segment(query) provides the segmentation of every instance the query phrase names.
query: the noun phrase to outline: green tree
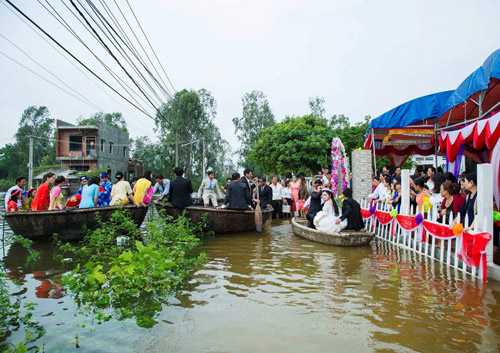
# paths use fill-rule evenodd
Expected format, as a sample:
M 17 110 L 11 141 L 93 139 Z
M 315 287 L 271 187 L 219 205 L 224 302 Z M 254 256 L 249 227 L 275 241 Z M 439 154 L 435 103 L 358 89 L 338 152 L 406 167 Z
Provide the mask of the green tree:
M 310 115 L 300 117 L 286 117 L 283 121 L 265 129 L 259 132 L 257 143 L 252 145 L 252 151 L 247 158 L 252 161 L 257 161 L 261 164 L 265 171 L 269 173 L 285 175 L 291 172 L 298 174 L 310 175 L 316 173 L 325 164 L 325 156 L 330 154 L 331 142 L 332 135 L 326 119 Z
M 39 107 L 33 106 L 29 106 L 23 113 L 19 122 L 19 127 L 14 136 L 16 140 L 14 143 L 5 145 L 0 151 L 0 178 L 12 180 L 21 175 L 26 176 L 28 171 L 29 141 L 30 137 L 34 137 L 33 159 L 34 167 L 42 165 L 52 165 L 57 163 L 56 158 L 54 135 L 54 126 L 55 120 L 51 118 L 48 109 L 43 106 Z
M 332 116 L 329 122 L 329 126 L 332 130 L 332 136 L 337 137 L 341 139 L 344 145 L 347 156 L 350 157 L 353 150 L 363 146 L 364 142 L 364 136 L 368 129 L 370 119 L 370 116 L 365 116 L 364 121 L 355 123 L 354 125 L 351 125 L 348 117 L 342 114 L 338 116 L 336 115 Z
M 202 177 L 203 153 L 203 138 L 205 141 L 206 163 L 207 169 L 211 168 L 218 176 L 222 172 L 224 161 L 228 152 L 228 143 L 222 139 L 219 129 L 215 126 L 214 121 L 216 114 L 216 102 L 211 93 L 204 89 L 196 91 L 185 89 L 177 92 L 171 100 L 161 106 L 160 113 L 156 115 L 156 130 L 159 134 L 162 156 L 166 169 L 171 171 L 175 163 L 175 152 L 176 138 L 179 143 L 179 164 L 186 169 L 188 178 L 195 176 Z
M 252 150 L 252 145 L 257 143 L 259 131 L 274 125 L 276 123 L 275 118 L 269 106 L 268 100 L 266 96 L 263 92 L 254 90 L 254 91 L 245 94 L 242 98 L 243 109 L 242 112 L 242 116 L 233 118 L 233 123 L 235 127 L 235 132 L 241 145 L 237 152 L 240 154 L 240 164 L 253 168 L 255 170 L 259 170 L 259 161 L 254 159 L 247 159 Z
M 80 126 L 89 125 L 96 125 L 100 122 L 116 127 L 126 132 L 127 132 L 127 125 L 122 113 L 118 112 L 108 113 L 100 112 L 96 112 L 89 118 L 84 118 L 86 119 L 81 118 L 76 121 Z
M 326 111 L 324 107 L 325 99 L 321 97 L 310 97 L 309 100 L 309 105 L 311 112 L 312 115 L 320 118 L 324 118 L 325 117 L 325 113 Z
M 152 142 L 147 136 L 142 136 L 135 139 L 130 139 L 130 145 L 131 155 L 133 158 L 137 158 L 143 161 L 145 168 L 151 170 L 155 173 L 161 173 L 168 176 L 167 170 L 167 166 L 165 162 L 165 157 L 163 149 L 161 144 Z

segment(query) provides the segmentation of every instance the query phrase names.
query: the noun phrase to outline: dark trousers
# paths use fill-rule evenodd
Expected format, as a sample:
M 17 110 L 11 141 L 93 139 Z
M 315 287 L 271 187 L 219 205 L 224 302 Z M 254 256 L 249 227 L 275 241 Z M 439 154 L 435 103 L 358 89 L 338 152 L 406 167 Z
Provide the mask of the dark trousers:
M 308 226 L 312 228 L 315 228 L 313 221 L 315 217 L 317 212 L 311 213 L 308 212 L 306 215 L 306 219 L 308 220 Z
M 274 210 L 273 209 L 272 215 L 272 219 L 276 219 L 276 215 L 279 214 L 279 218 L 282 219 L 283 219 L 282 206 L 282 201 L 280 200 L 272 200 L 271 204 Z

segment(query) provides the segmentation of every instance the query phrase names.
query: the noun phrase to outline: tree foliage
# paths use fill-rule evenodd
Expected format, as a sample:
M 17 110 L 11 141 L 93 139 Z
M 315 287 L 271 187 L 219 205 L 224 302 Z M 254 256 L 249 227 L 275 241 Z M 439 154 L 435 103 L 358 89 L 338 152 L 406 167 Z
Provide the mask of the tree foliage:
M 269 173 L 284 175 L 290 173 L 309 175 L 313 174 L 319 170 L 325 163 L 327 157 L 330 153 L 331 132 L 329 128 L 327 119 L 321 118 L 311 115 L 307 115 L 300 117 L 286 117 L 283 121 L 265 129 L 259 132 L 257 143 L 252 145 L 252 151 L 247 158 L 258 163 Z
M 175 165 L 175 149 L 176 137 L 179 142 L 179 165 L 185 168 L 188 177 L 196 176 L 201 177 L 203 157 L 203 137 L 205 141 L 207 170 L 212 169 L 218 175 L 222 172 L 227 155 L 230 149 L 228 143 L 222 138 L 219 130 L 214 123 L 217 108 L 216 102 L 211 93 L 204 89 L 196 91 L 185 89 L 176 93 L 173 98 L 160 108 L 160 113 L 156 115 L 156 123 L 160 141 L 156 152 L 162 153 L 158 156 L 164 160 L 164 169 L 171 171 Z
M 310 97 L 309 100 L 309 105 L 311 112 L 312 115 L 320 118 L 324 118 L 325 116 L 326 110 L 324 107 L 325 99 L 321 97 Z
M 344 145 L 346 152 L 347 156 L 350 157 L 353 150 L 363 146 L 364 142 L 364 136 L 368 130 L 369 122 L 371 118 L 370 116 L 365 116 L 364 121 L 355 123 L 356 124 L 351 125 L 349 118 L 346 116 L 341 114 L 332 116 L 329 122 L 329 128 L 331 129 L 333 137 L 337 137 L 341 139 Z
M 246 166 L 252 167 L 254 169 L 258 169 L 258 161 L 247 158 L 252 150 L 252 145 L 257 143 L 259 131 L 274 125 L 276 123 L 275 118 L 269 106 L 268 100 L 266 96 L 263 92 L 255 90 L 245 94 L 242 98 L 243 109 L 242 112 L 242 116 L 233 118 L 233 123 L 235 127 L 235 132 L 241 144 L 241 148 L 237 151 L 240 156 L 240 163 Z
M 77 122 L 80 126 L 89 125 L 97 125 L 97 123 L 101 122 L 120 129 L 123 131 L 127 132 L 127 125 L 122 113 L 118 112 L 108 113 L 100 112 L 96 112 L 89 118 L 84 119 L 82 118 L 78 119 Z
M 43 106 L 29 106 L 23 113 L 19 122 L 19 127 L 15 135 L 16 142 L 6 145 L 0 149 L 0 178 L 12 180 L 21 175 L 27 176 L 28 169 L 29 147 L 29 141 L 30 137 L 34 137 L 33 159 L 34 167 L 42 165 L 49 165 L 57 163 L 56 158 L 54 135 L 55 120 L 51 118 L 48 109 Z
M 165 153 L 170 156 L 170 152 L 164 151 L 163 147 L 160 143 L 156 142 L 152 142 L 147 136 L 142 136 L 135 139 L 130 139 L 130 145 L 131 155 L 133 158 L 137 158 L 143 161 L 145 167 L 152 170 L 156 173 L 162 173 L 167 176 L 172 170 L 167 171 L 167 160 L 166 162 Z M 172 163 L 168 164 L 168 165 L 172 166 Z

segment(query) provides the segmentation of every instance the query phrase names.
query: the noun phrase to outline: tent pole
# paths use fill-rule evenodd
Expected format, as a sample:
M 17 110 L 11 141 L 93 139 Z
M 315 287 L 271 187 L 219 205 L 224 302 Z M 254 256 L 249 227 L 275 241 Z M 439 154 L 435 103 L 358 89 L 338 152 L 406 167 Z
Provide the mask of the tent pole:
M 476 118 L 469 120 L 468 123 L 469 123 L 482 119 L 494 110 L 500 107 L 500 102 L 497 102 L 494 106 L 487 111 L 480 115 Z M 436 127 L 436 130 L 439 131 L 445 129 L 447 129 L 463 125 L 464 123 L 465 122 L 461 122 L 452 125 L 448 125 L 441 127 Z
M 372 134 L 371 132 L 372 138 L 372 146 L 373 150 L 374 168 L 374 173 L 376 176 L 377 172 L 376 154 L 375 145 L 374 130 L 372 127 Z
M 434 166 L 437 170 L 438 165 L 437 158 L 437 143 L 436 128 L 436 123 L 434 126 L 434 142 L 435 156 L 434 160 L 435 164 Z

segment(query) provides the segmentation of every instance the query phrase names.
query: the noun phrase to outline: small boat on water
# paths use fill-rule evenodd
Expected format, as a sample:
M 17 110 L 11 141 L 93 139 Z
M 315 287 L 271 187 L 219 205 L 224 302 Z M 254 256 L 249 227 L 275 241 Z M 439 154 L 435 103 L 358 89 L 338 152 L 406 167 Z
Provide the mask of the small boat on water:
M 158 201 L 154 201 L 158 211 L 165 210 L 167 215 L 177 218 L 185 209 L 186 213 L 186 217 L 190 219 L 192 222 L 197 223 L 201 221 L 203 215 L 207 215 L 207 230 L 213 231 L 217 234 L 222 233 L 228 233 L 246 231 L 252 231 L 256 229 L 255 218 L 255 212 L 250 210 L 246 211 L 223 209 L 218 209 L 211 207 L 198 206 L 194 205 L 181 210 L 172 206 L 170 203 Z M 271 217 L 273 209 L 262 209 L 262 224 L 265 224 Z
M 292 220 L 292 227 L 294 234 L 306 239 L 325 244 L 344 247 L 366 245 L 373 239 L 373 233 L 365 230 L 356 231 L 352 230 L 345 230 L 338 233 L 328 233 L 307 227 L 307 220 L 302 218 L 294 217 Z
M 41 241 L 51 240 L 54 233 L 58 234 L 60 239 L 64 241 L 77 241 L 82 239 L 85 234 L 84 228 L 91 230 L 96 229 L 99 224 L 98 219 L 105 221 L 109 219 L 115 210 L 121 209 L 125 209 L 129 211 L 132 218 L 137 225 L 141 225 L 148 211 L 148 206 L 143 206 L 127 205 L 129 206 L 111 207 L 100 207 L 77 209 L 58 210 L 50 211 L 28 211 L 10 212 L 6 213 L 5 218 L 9 226 L 15 234 L 34 240 Z

